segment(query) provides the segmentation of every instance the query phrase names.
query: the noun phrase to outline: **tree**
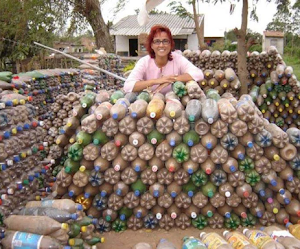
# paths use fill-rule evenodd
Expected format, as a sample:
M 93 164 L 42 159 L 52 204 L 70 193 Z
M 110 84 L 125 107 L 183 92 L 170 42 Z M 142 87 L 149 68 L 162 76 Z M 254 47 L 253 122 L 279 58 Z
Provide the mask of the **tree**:
M 194 20 L 197 36 L 200 49 L 203 50 L 208 48 L 207 44 L 204 41 L 204 35 L 201 34 L 201 32 L 199 20 L 199 13 L 197 12 L 196 5 L 196 1 L 197 1 L 198 4 L 198 0 L 192 0 L 188 0 L 187 3 L 191 5 L 192 5 L 193 10 L 193 14 L 192 14 L 189 12 L 187 10 L 182 4 L 180 1 L 173 1 L 167 5 L 171 7 L 171 12 L 172 12 L 181 17 L 184 18 L 188 17 Z

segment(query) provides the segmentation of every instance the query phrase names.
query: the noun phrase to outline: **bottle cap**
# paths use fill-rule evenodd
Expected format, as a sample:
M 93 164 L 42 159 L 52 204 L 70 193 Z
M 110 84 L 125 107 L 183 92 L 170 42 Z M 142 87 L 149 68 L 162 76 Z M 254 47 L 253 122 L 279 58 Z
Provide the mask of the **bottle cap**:
M 86 232 L 87 231 L 87 227 L 86 226 L 82 226 L 80 230 L 82 231 L 80 232 Z
M 174 165 L 170 165 L 169 168 L 169 172 L 174 172 L 175 170 L 175 166 Z
M 108 194 L 107 193 L 106 191 L 101 191 L 100 195 L 102 196 L 100 197 L 104 197 Z
M 86 167 L 82 165 L 81 167 L 80 165 L 79 171 L 84 172 L 86 169 Z
M 243 231 L 244 236 L 248 230 L 249 232 L 249 229 L 245 228 Z
M 284 224 L 286 224 L 290 221 L 288 220 L 290 219 L 286 218 L 283 220 Z
M 66 168 L 65 166 L 65 171 L 66 173 L 70 173 L 71 172 L 71 168 L 67 166 Z
M 151 144 L 155 145 L 156 143 L 157 145 L 157 139 L 156 138 L 152 138 L 151 140 Z
M 213 212 L 209 210 L 207 213 L 207 215 L 209 218 L 213 216 Z
M 285 190 L 284 189 L 280 189 L 279 192 L 282 196 L 285 192 Z
M 103 117 L 103 115 L 101 114 L 97 114 L 96 117 L 97 120 L 101 120 Z M 75 114 L 75 116 L 76 116 L 76 115 Z
M 172 198 L 175 198 L 177 195 L 178 194 L 174 191 L 172 191 L 170 195 L 171 195 Z
M 140 172 L 141 168 L 140 165 L 136 165 L 134 168 L 134 169 L 136 172 Z
M 114 119 L 118 119 L 118 113 L 114 113 L 110 116 Z
M 117 189 L 116 192 L 116 193 L 119 197 L 122 193 L 122 190 L 121 189 Z
M 201 232 L 199 236 L 200 236 L 201 240 L 204 235 L 205 237 L 206 232 Z
M 288 176 L 287 181 L 292 182 L 293 180 L 293 176 Z
M 187 145 L 190 147 L 192 147 L 194 144 L 193 140 L 188 140 Z
M 225 215 L 226 218 L 230 218 L 231 217 L 231 213 L 230 212 L 226 212 Z
M 138 218 L 141 218 L 142 216 L 141 210 L 140 212 L 139 210 L 136 214 L 137 219 Z
M 156 215 L 156 219 L 160 220 L 162 218 L 162 214 L 161 213 L 157 213 Z
M 263 215 L 261 211 L 258 211 L 257 213 L 257 217 L 261 218 Z
M 120 171 L 120 167 L 121 168 L 119 164 L 116 164 L 114 167 L 115 172 L 116 171 Z
M 70 191 L 69 191 L 68 195 L 71 197 L 75 196 L 74 195 L 74 191 L 72 190 Z
M 68 242 L 70 246 L 76 245 L 75 244 L 75 239 L 69 239 L 69 241 Z
M 210 124 L 212 124 L 214 122 L 213 118 L 209 117 L 211 118 L 208 118 L 207 122 Z
M 69 227 L 67 223 L 63 223 L 62 222 L 61 227 L 63 230 L 68 230 Z
M 236 170 L 236 167 L 232 165 L 232 166 L 229 167 L 230 170 L 233 174 Z
M 98 223 L 98 219 L 97 218 L 93 218 L 92 220 L 92 224 L 95 225 Z
M 194 196 L 194 192 L 192 191 L 188 191 L 188 195 L 189 197 L 193 197 Z
M 71 213 L 71 219 L 73 220 L 77 220 L 78 218 L 78 214 L 77 213 L 73 213 L 72 215 Z
M 120 216 L 120 220 L 125 221 L 126 217 L 125 214 L 121 214 Z
M 291 225 L 293 224 L 289 222 L 287 222 L 285 226 L 287 227 L 285 228 L 287 228 Z
M 76 209 L 79 211 L 83 210 L 83 206 L 80 204 L 76 204 Z
M 116 140 L 115 143 L 116 146 L 119 147 L 121 146 L 121 141 L 120 140 Z
M 96 165 L 94 166 L 94 170 L 98 172 L 99 170 L 100 172 L 101 167 Z
M 150 118 L 155 118 L 156 117 L 156 113 L 155 112 L 151 112 L 150 114 Z
M 87 199 L 90 197 L 90 193 L 84 193 L 84 198 Z
M 171 213 L 171 218 L 174 219 L 178 218 L 177 217 L 177 214 L 174 212 Z
M 272 210 L 274 214 L 277 214 L 279 210 L 277 208 L 273 208 L 273 210 Z
M 270 182 L 272 186 L 277 186 L 277 181 L 274 179 L 273 178 Z
M 194 122 L 195 120 L 195 116 L 193 115 L 189 115 L 189 117 L 188 118 L 190 122 Z
M 137 146 L 139 142 L 137 139 L 135 139 L 132 141 L 133 145 Z
M 212 198 L 214 195 L 213 191 L 208 191 L 208 195 L 207 193 L 208 197 Z
M 158 166 L 157 165 L 153 165 L 152 167 L 152 171 L 155 172 L 159 171 L 158 170 Z
M 247 145 L 249 148 L 253 148 L 253 143 L 254 142 L 250 141 L 248 143 L 247 141 Z
M 206 148 L 208 149 L 212 149 L 212 144 L 213 143 L 209 142 L 207 143 L 206 144 Z
M 245 157 L 243 153 L 240 153 L 239 152 L 238 157 L 240 160 L 244 160 Z
M 225 197 L 227 197 L 227 198 L 231 196 L 231 195 L 230 191 L 226 191 L 225 193 Z
M 135 190 L 134 193 L 135 196 L 140 196 L 140 191 L 139 190 Z
M 277 154 L 276 153 L 273 157 L 274 160 L 277 161 L 280 159 L 280 156 Z
M 171 139 L 169 142 L 170 146 L 173 147 L 177 144 L 176 143 L 174 139 Z
M 110 215 L 106 215 L 105 218 L 105 219 L 107 222 L 111 221 L 111 216 Z
M 210 175 L 212 172 L 213 171 L 209 168 L 208 168 L 205 170 L 206 174 Z
M 158 190 L 154 190 L 153 192 L 153 196 L 157 198 L 158 196 L 159 198 L 159 191 Z
M 242 218 L 247 218 L 247 213 L 246 212 L 242 212 L 241 215 Z
M 137 113 L 136 112 L 132 112 L 131 115 L 132 118 L 136 118 L 137 117 Z
M 169 117 L 173 117 L 171 118 L 175 117 L 176 113 L 175 111 L 170 111 L 169 115 L 171 116 Z
M 264 197 L 265 195 L 265 191 L 264 190 L 260 190 L 259 193 L 261 197 Z
M 300 210 L 298 211 L 297 212 L 297 216 L 300 217 Z
M 230 232 L 227 230 L 226 229 L 223 233 L 224 238 L 226 235 L 227 234 Z
M 95 145 L 99 145 L 100 143 L 99 139 L 95 139 L 97 138 L 93 139 L 93 144 Z M 70 138 L 70 140 L 71 140 L 71 139 Z
M 187 170 L 188 174 L 191 174 L 189 175 L 193 174 L 193 169 L 190 168 Z
M 248 191 L 244 191 L 243 194 L 244 197 L 247 198 L 249 197 L 249 192 Z

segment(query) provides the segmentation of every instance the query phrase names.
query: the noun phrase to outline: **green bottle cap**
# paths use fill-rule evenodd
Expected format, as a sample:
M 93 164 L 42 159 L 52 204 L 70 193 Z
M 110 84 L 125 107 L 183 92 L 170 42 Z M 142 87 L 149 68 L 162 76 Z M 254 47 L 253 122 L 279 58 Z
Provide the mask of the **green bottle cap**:
M 66 173 L 70 173 L 71 172 L 71 168 L 69 167 L 65 167 L 65 171 Z
M 213 191 L 209 191 L 207 195 L 208 195 L 208 197 L 212 198 L 214 194 Z

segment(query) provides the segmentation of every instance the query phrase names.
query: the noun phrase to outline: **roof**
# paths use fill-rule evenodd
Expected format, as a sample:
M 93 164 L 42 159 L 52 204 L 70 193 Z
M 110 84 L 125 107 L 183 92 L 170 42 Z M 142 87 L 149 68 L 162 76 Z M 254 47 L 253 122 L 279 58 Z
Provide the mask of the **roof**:
M 187 17 L 186 18 L 182 18 L 176 15 L 168 14 L 156 14 L 154 15 L 150 15 L 150 20 L 146 27 L 142 26 L 139 26 L 137 19 L 137 15 L 130 15 L 122 19 L 117 23 L 111 27 L 110 32 L 111 35 L 137 36 L 141 33 L 149 33 L 152 26 L 156 24 L 162 24 L 167 26 L 170 28 L 172 35 L 187 35 L 192 34 L 195 29 L 195 24 L 193 20 Z M 205 15 L 199 15 L 199 23 L 201 23 Z
M 263 32 L 265 37 L 284 37 L 284 32 L 278 31 L 265 31 Z

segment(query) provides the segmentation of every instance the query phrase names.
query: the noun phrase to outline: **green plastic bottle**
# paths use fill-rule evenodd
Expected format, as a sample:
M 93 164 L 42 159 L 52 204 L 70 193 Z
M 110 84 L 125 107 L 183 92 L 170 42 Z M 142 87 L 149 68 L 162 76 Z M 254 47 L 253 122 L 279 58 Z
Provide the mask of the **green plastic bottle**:
M 194 219 L 192 219 L 192 225 L 200 230 L 205 228 L 208 224 L 207 219 L 204 215 L 200 214 Z
M 190 178 L 189 182 L 183 185 L 182 187 L 182 191 L 186 193 L 186 195 L 187 193 L 189 197 L 193 197 L 196 193 L 197 192 L 197 188 L 194 184 L 191 178 Z
M 83 148 L 80 144 L 76 143 L 75 143 L 71 145 L 68 150 L 68 156 L 71 160 L 76 161 L 76 162 L 81 160 L 83 157 Z
M 108 142 L 109 140 L 109 139 L 106 135 L 105 133 L 100 130 L 98 130 L 94 132 L 92 137 L 93 141 L 93 144 L 98 145 L 102 145 Z
M 267 91 L 270 92 L 272 91 L 274 85 L 271 80 L 272 79 L 268 78 L 265 84 Z
M 97 219 L 89 217 L 90 216 L 84 216 L 82 219 L 74 221 L 76 222 L 74 223 L 80 226 L 80 227 L 85 226 L 87 226 L 91 224 L 95 224 L 93 225 L 97 224 Z
M 241 218 L 241 225 L 244 227 L 251 227 L 255 226 L 257 222 L 257 218 L 250 213 L 247 213 L 247 217 L 243 218 Z
M 127 228 L 126 222 L 119 219 L 117 219 L 112 223 L 112 227 L 115 232 L 121 232 L 126 230 Z
M 165 135 L 162 134 L 155 129 L 153 130 L 147 135 L 147 139 L 148 143 L 152 144 L 153 145 L 157 145 L 161 143 L 165 138 Z
M 198 133 L 193 130 L 192 130 L 188 131 L 188 132 L 184 134 L 183 138 L 183 142 L 189 146 L 190 147 L 191 147 L 199 143 L 200 139 Z
M 243 172 L 246 171 L 244 172 L 254 169 L 254 163 L 252 159 L 250 157 L 246 156 L 244 159 L 239 161 L 239 170 Z
M 207 248 L 204 243 L 200 241 L 200 240 L 193 237 L 185 237 L 184 236 L 183 241 L 182 249 L 205 249 Z
M 81 145 L 84 146 L 85 146 L 91 143 L 92 141 L 92 135 L 89 134 L 83 131 L 79 131 L 76 135 L 76 142 Z
M 201 169 L 200 169 L 191 176 L 191 180 L 193 181 L 194 185 L 198 187 L 203 186 L 207 183 L 208 179 L 207 174 Z
M 125 206 L 124 206 L 118 211 L 119 215 L 119 219 L 122 221 L 125 221 L 129 219 L 133 213 L 132 209 L 129 208 Z
M 176 81 L 173 85 L 173 90 L 176 95 L 180 97 L 184 97 L 182 96 L 187 95 L 187 91 L 186 86 L 183 82 L 179 81 Z
M 137 99 L 142 99 L 146 101 L 148 104 L 150 102 L 151 98 L 150 94 L 147 92 L 144 91 L 140 93 L 137 97 Z
M 117 100 L 124 97 L 124 93 L 122 91 L 118 90 L 116 91 L 111 95 L 110 100 L 112 104 L 115 104 Z
M 65 172 L 69 174 L 73 174 L 78 171 L 80 166 L 80 162 L 76 161 L 71 160 L 73 159 L 68 158 L 65 162 L 64 164 Z
M 172 154 L 173 158 L 175 158 L 178 163 L 182 163 L 189 160 L 189 156 L 190 152 L 189 148 L 186 144 L 182 143 L 180 144 L 173 149 L 173 153 Z
M 268 107 L 266 103 L 263 103 L 259 108 L 260 110 L 263 114 L 267 112 L 266 111 L 268 110 Z
M 93 93 L 87 93 L 85 96 L 81 97 L 80 102 L 82 107 L 87 109 L 91 107 L 94 103 L 95 99 L 95 94 Z
M 84 241 L 89 245 L 96 245 L 98 243 L 104 243 L 104 237 L 99 237 L 101 238 L 97 237 L 93 237 L 90 239 Z
M 70 223 L 69 225 L 69 229 L 68 234 L 70 238 L 74 238 L 78 236 L 80 234 L 81 230 L 81 226 L 75 223 Z
M 256 170 L 252 169 L 253 170 L 249 170 L 245 172 L 245 181 L 253 187 L 254 186 L 259 182 L 261 178 L 259 173 Z
M 262 84 L 259 89 L 259 94 L 262 95 L 263 98 L 266 98 L 267 96 L 267 89 L 265 84 Z
M 269 92 L 269 95 L 273 100 L 277 98 L 277 92 L 274 90 L 273 90 Z
M 209 98 L 215 100 L 216 102 L 221 98 L 217 90 L 213 89 L 209 89 L 206 93 L 207 98 Z
M 84 245 L 83 244 L 83 239 L 77 238 L 71 238 L 70 240 L 69 238 L 68 244 L 73 247 L 74 245 L 76 247 Z
M 205 185 L 201 186 L 201 190 L 204 195 L 211 198 L 215 195 L 217 189 L 215 185 L 211 182 L 207 182 Z
M 236 214 L 232 213 L 231 212 L 231 216 L 229 218 L 225 218 L 224 223 L 225 227 L 229 229 L 235 230 L 236 229 L 240 226 L 241 222 L 239 218 Z
M 131 184 L 131 188 L 133 192 L 134 190 L 134 194 L 137 196 L 140 196 L 141 195 L 147 191 L 147 186 L 143 183 L 141 179 L 138 179 L 138 180 Z
M 255 85 L 251 88 L 251 89 L 249 93 L 249 94 L 252 98 L 253 102 L 256 102 L 259 92 L 259 87 Z

